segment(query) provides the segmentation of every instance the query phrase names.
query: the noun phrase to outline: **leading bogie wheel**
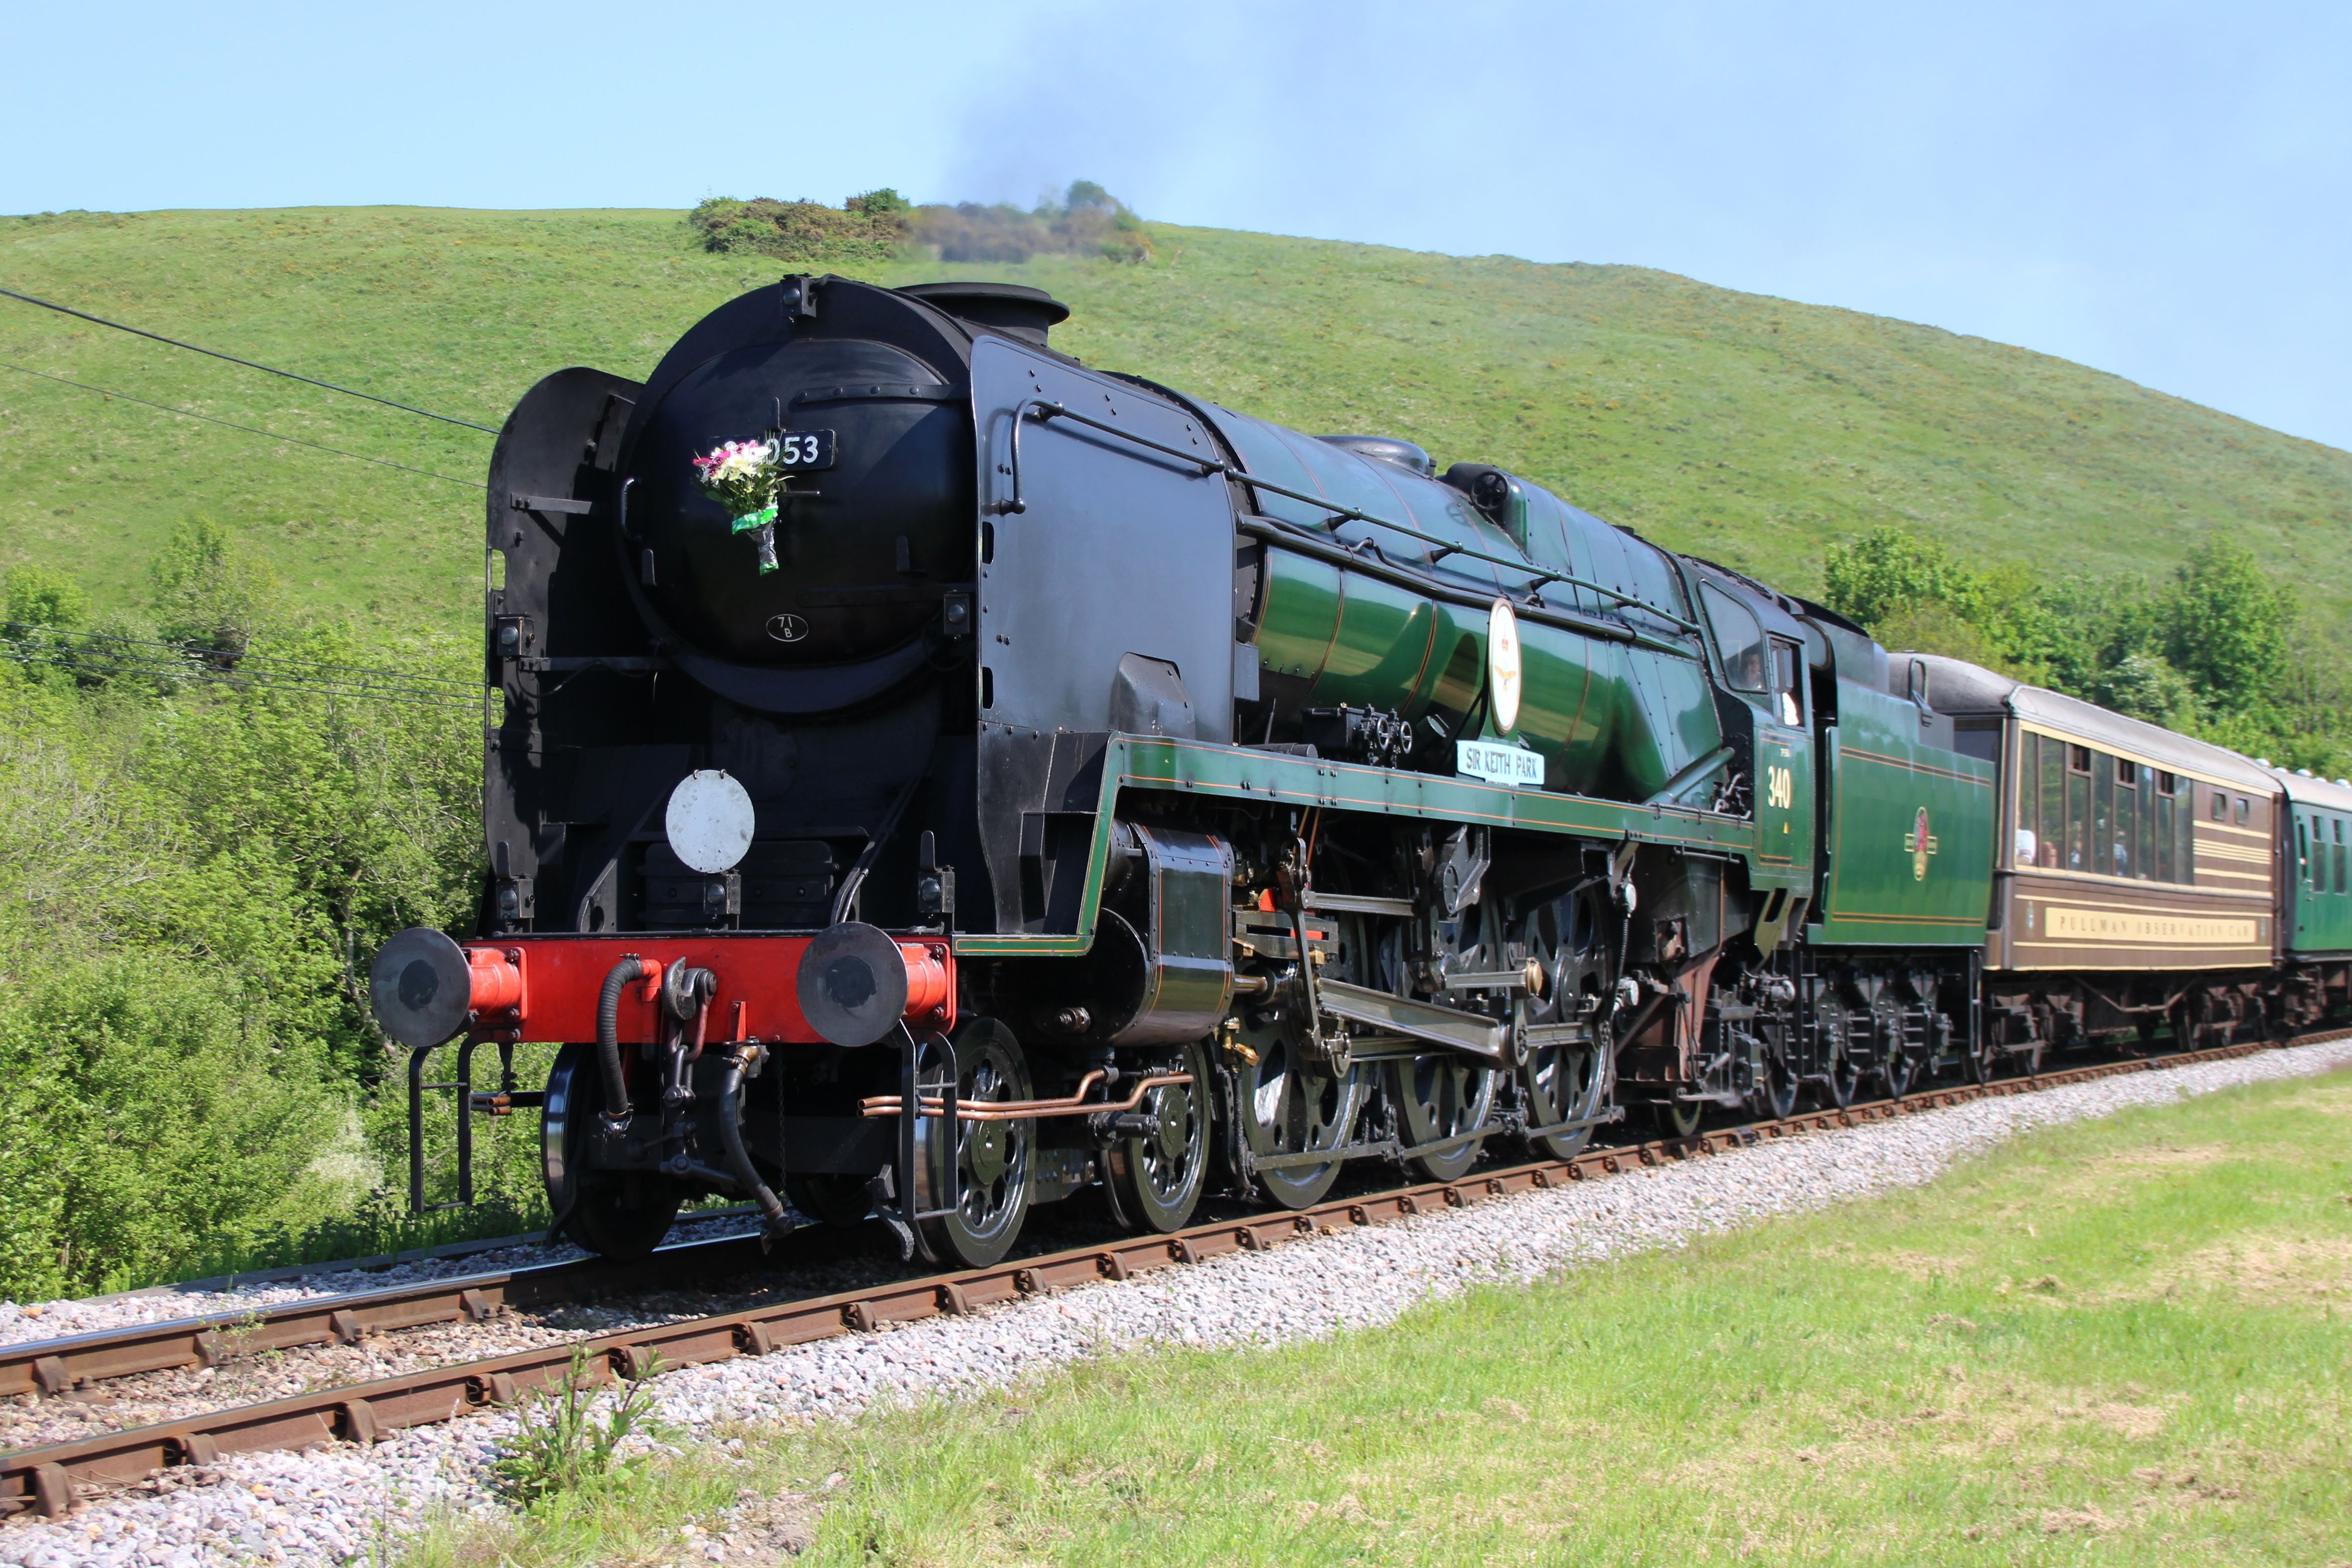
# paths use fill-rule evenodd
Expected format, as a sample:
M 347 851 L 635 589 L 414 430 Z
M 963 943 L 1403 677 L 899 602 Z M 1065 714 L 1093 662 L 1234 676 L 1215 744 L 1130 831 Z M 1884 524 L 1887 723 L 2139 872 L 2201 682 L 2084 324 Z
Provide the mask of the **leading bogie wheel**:
M 584 1249 L 602 1256 L 626 1260 L 646 1257 L 667 1236 L 683 1197 L 675 1181 L 657 1173 L 595 1171 L 584 1168 L 583 1156 L 604 1099 L 594 1047 L 574 1043 L 562 1047 L 551 1068 L 543 1103 L 541 1127 L 543 1176 L 551 1207 L 562 1219 L 562 1231 Z
M 961 1136 L 957 1141 L 957 1200 L 951 1211 L 917 1221 L 918 1237 L 933 1260 L 966 1268 L 985 1268 L 1002 1260 L 1018 1239 L 1029 1207 L 1034 1151 L 1034 1119 L 972 1120 L 960 1117 Z M 953 1038 L 961 1109 L 1033 1099 L 1026 1058 L 1011 1030 L 996 1019 L 976 1019 L 961 1027 Z M 945 1209 L 948 1141 L 944 1118 L 927 1115 L 919 1125 L 915 1199 L 919 1209 Z M 947 1084 L 946 1058 L 935 1036 L 920 1042 L 917 1072 L 923 1098 L 937 1098 Z
M 812 1219 L 835 1228 L 853 1228 L 862 1224 L 874 1213 L 870 1178 L 845 1173 L 787 1173 L 784 1192 L 793 1207 Z
M 1147 1091 L 1136 1110 L 1154 1124 L 1147 1130 L 1114 1142 L 1105 1153 L 1105 1190 L 1116 1218 L 1130 1231 L 1169 1233 L 1189 1222 L 1204 1187 L 1212 1145 L 1212 1080 L 1206 1049 L 1197 1040 L 1182 1048 L 1180 1071 L 1192 1080 L 1189 1084 L 1167 1084 Z

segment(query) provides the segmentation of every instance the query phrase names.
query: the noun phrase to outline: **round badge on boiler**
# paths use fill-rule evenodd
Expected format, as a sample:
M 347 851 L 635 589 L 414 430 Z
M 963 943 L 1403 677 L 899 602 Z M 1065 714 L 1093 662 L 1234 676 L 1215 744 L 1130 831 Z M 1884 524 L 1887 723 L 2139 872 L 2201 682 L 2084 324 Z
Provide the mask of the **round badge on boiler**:
M 1498 598 L 1491 608 L 1487 648 L 1493 726 L 1496 735 L 1507 735 L 1516 727 L 1522 693 L 1522 652 L 1515 614 L 1507 601 Z
M 755 819 L 753 805 L 744 787 L 723 770 L 696 770 L 676 786 L 667 803 L 665 824 L 668 845 L 682 863 L 694 872 L 709 874 L 728 872 L 742 859 L 752 839 Z
M 798 643 L 809 635 L 809 624 L 801 617 L 789 613 L 781 613 L 769 618 L 765 624 L 766 631 L 772 639 L 787 643 Z

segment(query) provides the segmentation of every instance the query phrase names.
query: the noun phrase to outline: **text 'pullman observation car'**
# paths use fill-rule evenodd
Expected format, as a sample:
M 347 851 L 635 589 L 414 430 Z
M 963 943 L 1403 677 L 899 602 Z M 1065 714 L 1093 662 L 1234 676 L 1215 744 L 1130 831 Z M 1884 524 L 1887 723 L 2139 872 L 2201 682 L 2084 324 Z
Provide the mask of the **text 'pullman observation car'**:
M 690 328 L 644 381 L 581 367 L 547 376 L 509 415 L 488 475 L 485 887 L 471 933 L 403 932 L 375 959 L 371 997 L 422 1102 L 428 1055 L 454 1040 L 460 1103 L 487 1114 L 538 1107 L 554 1224 L 599 1252 L 643 1253 L 688 1199 L 717 1194 L 756 1203 L 769 1226 L 882 1223 L 911 1255 L 978 1265 L 1004 1256 L 1034 1205 L 1097 1191 L 1126 1226 L 1174 1229 L 1207 1192 L 1303 1207 L 1366 1158 L 1450 1180 L 1500 1146 L 1566 1155 L 1620 1121 L 1686 1134 L 1705 1113 L 1776 1113 L 1955 1071 L 1979 1077 L 2095 1038 L 2261 1034 L 2342 995 L 2343 947 L 2298 954 L 2280 925 L 2338 942 L 2344 802 L 2308 789 L 2292 808 L 2305 869 L 2288 889 L 2280 836 L 2297 787 L 2217 750 L 1943 660 L 1890 656 L 1855 625 L 1735 571 L 1661 549 L 1511 473 L 1377 435 L 1310 436 L 1056 352 L 1048 337 L 1068 310 L 1033 288 L 964 282 L 898 288 L 801 275 L 744 295 Z M 560 1044 L 545 1090 L 472 1091 L 475 1051 Z

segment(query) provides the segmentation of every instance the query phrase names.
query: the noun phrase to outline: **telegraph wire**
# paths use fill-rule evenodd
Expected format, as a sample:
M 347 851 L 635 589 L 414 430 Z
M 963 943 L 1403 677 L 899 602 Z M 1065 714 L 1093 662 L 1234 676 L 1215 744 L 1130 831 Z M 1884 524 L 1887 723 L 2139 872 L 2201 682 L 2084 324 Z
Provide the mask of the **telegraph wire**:
M 0 368 L 117 399 L 287 444 L 449 483 L 487 489 L 485 483 L 445 476 L 427 470 L 362 455 L 236 423 L 175 406 L 157 402 L 116 391 L 1 361 Z
M 168 337 L 10 289 L 0 288 L 1 296 L 169 345 L 428 418 L 495 435 L 500 434 L 497 429 L 385 398 Z

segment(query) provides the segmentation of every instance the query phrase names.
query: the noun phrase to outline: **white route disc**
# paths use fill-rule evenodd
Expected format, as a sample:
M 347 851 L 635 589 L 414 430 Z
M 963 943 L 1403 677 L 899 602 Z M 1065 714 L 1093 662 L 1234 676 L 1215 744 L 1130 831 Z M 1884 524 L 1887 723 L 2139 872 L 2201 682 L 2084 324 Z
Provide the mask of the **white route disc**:
M 665 825 L 668 845 L 685 865 L 697 873 L 716 873 L 733 868 L 745 855 L 753 835 L 755 813 L 751 800 L 742 785 L 723 770 L 698 770 L 688 775 L 674 789 L 667 803 Z

